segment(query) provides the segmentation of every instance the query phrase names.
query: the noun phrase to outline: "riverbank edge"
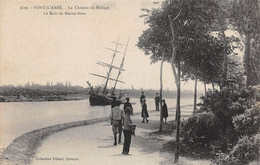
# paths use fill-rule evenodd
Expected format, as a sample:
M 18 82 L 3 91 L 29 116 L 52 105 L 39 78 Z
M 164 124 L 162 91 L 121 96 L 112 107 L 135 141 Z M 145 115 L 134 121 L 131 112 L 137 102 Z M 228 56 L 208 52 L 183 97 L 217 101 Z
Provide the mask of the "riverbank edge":
M 110 120 L 109 116 L 104 118 L 100 118 L 87 120 L 73 122 L 62 124 L 60 124 L 48 127 L 35 130 L 24 134 L 15 139 L 3 152 L 1 155 L 0 160 L 0 164 L 9 165 L 13 165 L 20 164 L 18 165 L 26 164 L 30 164 L 31 160 L 35 154 L 37 148 L 41 146 L 42 142 L 49 136 L 57 132 L 63 131 L 72 128 L 99 123 Z

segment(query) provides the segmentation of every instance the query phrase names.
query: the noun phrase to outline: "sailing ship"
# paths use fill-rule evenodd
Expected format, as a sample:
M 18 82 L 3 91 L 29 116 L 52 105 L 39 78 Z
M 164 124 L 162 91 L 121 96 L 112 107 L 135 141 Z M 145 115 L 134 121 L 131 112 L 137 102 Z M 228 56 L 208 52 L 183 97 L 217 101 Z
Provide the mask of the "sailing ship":
M 124 82 L 119 80 L 119 76 L 121 75 L 122 71 L 126 71 L 123 68 L 124 64 L 127 47 L 128 47 L 129 40 L 129 38 L 125 47 L 125 51 L 123 52 L 121 52 L 117 50 L 119 45 L 123 45 L 119 43 L 119 38 L 117 42 L 113 42 L 115 45 L 115 49 L 106 48 L 113 51 L 113 53 L 112 60 L 110 64 L 98 61 L 97 64 L 100 65 L 104 66 L 109 68 L 106 76 L 101 75 L 92 73 L 90 73 L 91 75 L 99 77 L 105 79 L 105 83 L 103 88 L 102 90 L 101 87 L 94 89 L 88 80 L 87 82 L 90 87 L 89 98 L 90 105 L 111 105 L 111 104 L 114 98 L 115 99 L 121 101 L 121 103 L 124 103 L 125 99 L 124 98 L 124 93 L 115 93 L 117 83 L 124 83 Z M 123 57 L 121 63 L 119 67 L 113 65 L 114 61 L 115 58 L 117 54 L 123 54 Z M 114 85 L 112 89 L 110 90 L 111 92 L 109 93 L 108 87 L 108 83 L 109 81 L 113 81 L 114 83 Z M 117 70 L 117 77 L 115 78 L 111 78 L 112 69 L 113 70 Z

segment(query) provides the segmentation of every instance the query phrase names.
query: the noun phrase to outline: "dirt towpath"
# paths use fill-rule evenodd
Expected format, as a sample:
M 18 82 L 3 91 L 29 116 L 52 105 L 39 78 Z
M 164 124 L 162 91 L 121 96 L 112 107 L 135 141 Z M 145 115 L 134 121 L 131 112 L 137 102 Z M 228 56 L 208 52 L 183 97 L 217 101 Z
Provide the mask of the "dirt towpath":
M 149 134 L 159 129 L 159 112 L 151 110 L 149 122 L 148 124 L 141 123 L 140 113 L 136 113 L 132 118 L 134 123 L 137 124 L 136 136 L 132 137 L 132 141 L 130 151 L 130 155 L 122 155 L 123 144 L 115 146 L 113 144 L 113 140 L 112 129 L 108 118 L 82 121 L 58 125 L 30 132 L 19 137 L 5 150 L 1 156 L 1 164 L 8 165 L 13 165 L 17 164 L 21 165 L 25 164 L 40 165 L 45 165 L 49 164 L 54 165 L 73 164 L 71 165 L 100 164 L 115 165 L 119 164 L 132 165 L 144 165 L 173 164 L 173 160 L 174 156 L 170 153 L 164 152 L 160 152 L 162 145 L 170 140 L 174 139 L 175 135 L 167 135 Z M 206 165 L 210 163 L 207 161 L 200 161 L 190 160 L 180 157 L 180 163 L 183 159 L 184 164 L 192 165 L 199 164 Z M 174 120 L 175 115 L 174 111 L 169 111 L 169 120 Z M 185 105 L 185 109 L 191 109 L 193 108 Z
M 113 145 L 113 140 L 112 129 L 109 121 L 81 127 L 75 128 L 57 133 L 49 137 L 38 150 L 32 162 L 32 165 L 44 165 L 48 163 L 53 165 L 66 164 L 77 164 L 81 165 L 88 164 L 105 164 L 122 165 L 120 164 L 131 165 L 135 164 L 137 165 L 142 164 L 157 165 L 164 161 L 169 154 L 165 153 L 160 153 L 160 149 L 162 148 L 162 144 L 169 140 L 169 137 L 163 136 L 161 137 L 149 136 L 150 132 L 157 130 L 159 122 L 157 121 L 158 112 L 149 113 L 151 117 L 148 124 L 142 124 L 139 115 L 133 116 L 133 122 L 137 124 L 136 137 L 132 136 L 132 141 L 130 151 L 130 155 L 124 155 L 122 154 L 123 143 L 116 146 Z

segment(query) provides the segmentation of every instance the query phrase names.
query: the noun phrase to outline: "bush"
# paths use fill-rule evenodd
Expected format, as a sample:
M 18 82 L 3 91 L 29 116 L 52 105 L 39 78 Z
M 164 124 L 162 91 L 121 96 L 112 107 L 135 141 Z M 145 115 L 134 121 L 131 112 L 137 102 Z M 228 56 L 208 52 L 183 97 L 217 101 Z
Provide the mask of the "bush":
M 244 114 L 236 115 L 238 116 L 233 117 L 233 122 L 234 128 L 238 135 L 242 136 L 243 135 L 251 135 L 255 134 L 259 131 L 260 125 L 260 108 L 257 106 L 254 107 L 250 109 L 246 110 Z
M 230 153 L 230 155 L 238 160 L 237 162 L 243 164 L 248 164 L 249 162 L 257 159 L 259 152 L 259 148 L 260 146 L 259 141 L 257 144 L 257 139 L 253 137 L 251 138 L 247 136 L 243 136 L 233 148 Z
M 258 117 L 258 111 L 252 108 L 255 104 L 255 97 L 256 89 L 254 88 L 235 89 L 227 88 L 223 88 L 220 92 L 216 90 L 214 91 L 210 91 L 202 98 L 202 105 L 197 114 L 189 120 L 184 132 L 186 131 L 185 135 L 185 139 L 189 144 L 196 145 L 203 145 L 207 144 L 211 140 L 216 140 L 215 143 L 218 144 L 215 148 L 224 152 L 226 152 L 235 145 L 239 138 L 239 136 L 246 135 L 250 135 L 255 134 L 259 126 Z M 212 125 L 207 125 L 207 122 L 215 123 Z M 205 121 L 199 121 L 204 120 L 203 117 L 204 115 Z M 208 134 L 212 132 L 212 136 Z
M 225 88 L 220 91 L 221 92 L 215 91 L 211 91 L 206 94 L 206 96 L 202 97 L 202 105 L 199 112 L 203 111 L 210 112 L 214 113 L 221 123 L 222 133 L 224 136 L 228 133 L 225 131 L 233 129 L 233 117 L 244 113 L 246 109 L 248 109 L 252 108 L 255 104 L 255 92 L 256 92 L 255 88 L 241 89 L 239 90 L 235 89 Z
M 238 141 L 237 143 L 228 154 L 219 154 L 218 157 L 214 163 L 216 164 L 225 165 L 233 164 L 236 165 L 243 165 L 248 164 L 252 161 L 257 160 L 257 159 L 259 156 L 260 138 L 260 134 L 257 135 L 253 137 L 246 136 L 242 136 Z
M 213 113 L 203 112 L 204 113 L 199 113 L 195 114 L 190 118 L 188 120 L 184 127 L 184 142 L 194 146 L 203 146 L 207 145 L 210 140 L 214 140 L 219 138 L 220 134 L 219 130 L 220 124 L 219 120 L 216 117 Z
M 221 152 L 218 156 L 218 159 L 214 162 L 217 164 L 246 164 L 251 161 L 256 159 L 258 155 L 260 145 L 254 136 L 259 130 L 260 124 L 260 107 L 256 106 L 255 94 L 256 92 L 255 88 L 237 89 L 224 88 L 220 92 L 216 91 L 209 91 L 202 99 L 202 105 L 199 111 L 189 119 L 184 128 L 184 143 L 195 146 L 207 146 L 209 143 L 211 149 L 214 153 Z
M 216 155 L 218 155 L 218 156 L 216 160 L 211 163 L 211 165 L 235 165 L 236 160 L 235 159 L 234 161 L 232 156 L 231 158 L 229 154 L 221 153 Z
M 246 109 L 251 108 L 255 103 L 256 89 L 254 88 L 249 88 L 237 90 L 232 89 L 228 88 L 223 88 L 220 92 L 216 90 L 207 92 L 206 95 L 201 97 L 202 103 L 201 110 L 210 112 L 217 113 L 218 110 L 228 109 L 232 109 L 237 111 L 237 113 L 243 113 L 245 108 Z

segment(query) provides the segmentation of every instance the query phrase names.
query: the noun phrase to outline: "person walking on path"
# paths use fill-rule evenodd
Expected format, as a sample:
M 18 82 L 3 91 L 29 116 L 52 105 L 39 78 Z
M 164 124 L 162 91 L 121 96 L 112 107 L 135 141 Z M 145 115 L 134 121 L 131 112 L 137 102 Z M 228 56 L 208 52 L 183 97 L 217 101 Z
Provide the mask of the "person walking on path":
M 147 100 L 143 99 L 143 102 L 141 115 L 143 118 L 142 124 L 143 123 L 144 123 L 146 119 L 146 123 L 148 123 L 149 120 L 146 118 L 149 118 L 149 114 L 148 114 L 146 101 Z
M 129 103 L 130 98 L 128 97 L 127 96 L 126 101 L 124 104 L 124 108 L 123 106 L 124 112 L 126 112 L 126 108 L 128 108 L 129 107 L 132 111 L 133 109 L 133 108 L 130 102 Z
M 163 102 L 162 109 L 162 117 L 165 118 L 165 124 L 167 122 L 168 112 L 167 104 L 165 103 L 165 99 L 163 99 L 162 102 Z
M 143 101 L 145 98 L 144 92 L 142 90 L 142 93 L 140 97 L 140 102 L 142 108 L 143 102 Z
M 154 97 L 156 107 L 156 111 L 159 111 L 159 102 L 160 98 L 157 92 L 155 97 L 155 99 Z
M 116 106 L 112 108 L 111 109 L 110 117 L 111 119 L 112 129 L 114 136 L 114 145 L 117 145 L 117 133 L 119 133 L 118 144 L 122 143 L 121 142 L 122 126 L 122 120 L 124 119 L 124 115 L 123 110 L 120 109 L 120 105 L 121 103 L 120 101 L 116 101 Z
M 132 127 L 133 124 L 130 116 L 133 115 L 133 112 L 131 107 L 127 107 L 125 110 L 124 128 L 123 133 L 124 131 L 124 144 L 122 154 L 128 155 L 129 153 L 131 141 Z

